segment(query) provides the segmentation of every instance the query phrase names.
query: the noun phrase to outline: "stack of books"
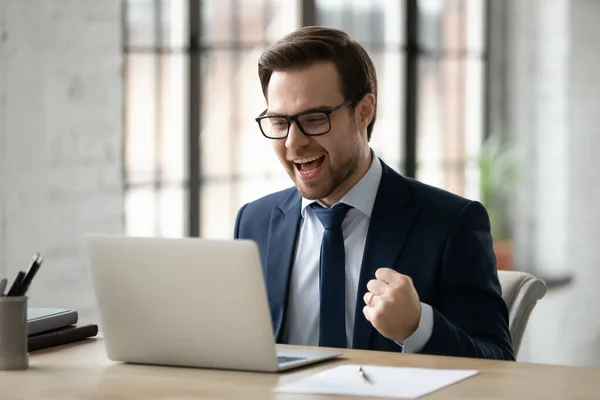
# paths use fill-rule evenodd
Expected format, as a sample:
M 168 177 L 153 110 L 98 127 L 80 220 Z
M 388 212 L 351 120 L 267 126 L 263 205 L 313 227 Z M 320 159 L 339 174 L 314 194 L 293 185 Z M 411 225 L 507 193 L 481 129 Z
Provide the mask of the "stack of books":
M 29 352 L 84 340 L 96 336 L 98 332 L 98 326 L 95 324 L 78 324 L 78 314 L 76 310 L 51 308 L 28 308 L 27 314 L 28 346 Z
M 27 308 L 27 314 L 28 352 L 83 340 L 97 335 L 98 327 L 94 324 L 78 324 L 78 314 L 76 310 L 51 308 Z M 4 290 L 8 288 L 8 282 L 7 278 L 0 279 L 0 297 L 19 297 L 26 296 L 32 282 L 44 260 L 44 256 L 40 252 L 35 252 L 27 272 L 20 270 L 6 294 Z

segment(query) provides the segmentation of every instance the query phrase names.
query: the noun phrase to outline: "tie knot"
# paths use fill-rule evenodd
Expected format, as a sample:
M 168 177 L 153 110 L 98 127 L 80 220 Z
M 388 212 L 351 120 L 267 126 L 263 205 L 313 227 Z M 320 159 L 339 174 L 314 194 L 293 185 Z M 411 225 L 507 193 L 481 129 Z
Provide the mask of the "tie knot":
M 334 205 L 332 208 L 325 208 L 317 203 L 312 203 L 311 206 L 322 224 L 325 230 L 331 230 L 340 229 L 343 221 L 345 217 L 348 212 L 352 207 L 348 205 L 343 203 Z

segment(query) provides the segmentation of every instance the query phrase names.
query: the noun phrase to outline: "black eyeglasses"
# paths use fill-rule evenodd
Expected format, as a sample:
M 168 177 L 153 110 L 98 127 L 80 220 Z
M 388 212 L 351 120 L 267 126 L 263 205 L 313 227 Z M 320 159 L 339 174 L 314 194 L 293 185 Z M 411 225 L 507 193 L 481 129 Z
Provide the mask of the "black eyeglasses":
M 264 115 L 267 110 L 263 111 L 256 119 L 262 133 L 266 137 L 270 139 L 282 139 L 287 138 L 292 121 L 296 123 L 301 132 L 309 136 L 318 136 L 328 133 L 331 129 L 331 124 L 330 115 L 334 112 L 345 107 L 353 104 L 353 101 L 348 100 L 333 108 L 325 110 L 318 109 L 305 111 L 301 113 L 292 116 L 278 115 Z

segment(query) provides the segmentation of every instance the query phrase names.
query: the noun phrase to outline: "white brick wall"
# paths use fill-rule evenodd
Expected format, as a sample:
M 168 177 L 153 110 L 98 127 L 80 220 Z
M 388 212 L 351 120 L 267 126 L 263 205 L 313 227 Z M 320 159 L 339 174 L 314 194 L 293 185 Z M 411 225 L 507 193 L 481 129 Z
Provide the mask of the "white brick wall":
M 600 366 L 600 313 L 596 310 L 600 304 L 600 292 L 598 288 L 600 281 L 600 60 L 600 25 L 597 20 L 600 13 L 600 3 L 596 0 L 572 0 L 570 17 L 571 33 L 571 46 L 569 80 L 569 172 L 569 232 L 567 246 L 571 268 L 576 271 L 575 282 L 571 290 L 571 298 L 561 300 L 567 303 L 568 309 L 564 315 L 571 333 L 568 344 L 569 354 L 566 360 L 570 363 L 593 366 Z
M 1 0 L 0 5 L 0 36 L 4 34 L 4 40 L 0 40 L 0 187 L 0 241 L 0 272 L 6 272 L 11 280 L 18 270 L 26 267 L 34 251 L 42 251 L 47 257 L 30 291 L 30 305 L 38 306 L 78 308 L 82 320 L 97 320 L 83 244 L 84 235 L 89 232 L 121 233 L 123 229 L 122 160 L 122 100 L 120 2 L 116 0 Z
M 507 76 L 509 121 L 506 132 L 523 148 L 523 176 L 515 210 L 517 267 L 523 269 L 541 269 L 546 274 L 558 275 L 571 270 L 567 264 L 566 245 L 567 203 L 565 188 L 567 184 L 567 146 L 568 132 L 567 119 L 568 103 L 566 99 L 568 83 L 568 28 L 568 0 L 511 1 L 508 16 L 508 71 Z
M 600 366 L 600 318 L 594 307 L 600 303 L 598 287 L 600 280 L 600 213 L 599 158 L 600 146 L 600 54 L 598 50 L 600 2 L 593 0 L 512 0 L 509 16 L 510 48 L 509 101 L 510 105 L 509 122 L 515 136 L 520 139 L 528 155 L 526 162 L 527 180 L 516 207 L 517 212 L 516 225 L 520 265 L 524 268 L 551 275 L 566 271 L 573 275 L 573 282 L 568 286 L 551 290 L 533 311 L 521 351 L 520 360 L 556 364 Z
M 6 169 L 6 133 L 7 129 L 6 122 L 6 72 L 6 64 L 5 47 L 4 43 L 7 39 L 6 24 L 6 9 L 7 3 L 0 0 L 0 277 L 4 277 L 7 273 L 6 269 L 7 255 L 5 250 L 6 224 L 5 202 L 6 182 L 7 178 Z

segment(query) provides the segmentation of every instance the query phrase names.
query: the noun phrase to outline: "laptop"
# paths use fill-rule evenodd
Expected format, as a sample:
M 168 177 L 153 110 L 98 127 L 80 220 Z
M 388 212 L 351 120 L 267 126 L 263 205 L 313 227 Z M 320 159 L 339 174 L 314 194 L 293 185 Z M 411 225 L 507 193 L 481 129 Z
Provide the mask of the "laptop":
M 275 344 L 258 247 L 254 241 L 233 239 L 228 240 L 197 238 L 156 238 L 107 235 L 87 235 L 86 239 L 87 253 L 100 321 L 99 325 L 105 342 L 107 357 L 114 361 L 127 363 L 267 372 L 283 371 L 338 357 L 339 352 L 316 348 L 304 350 L 279 348 Z

